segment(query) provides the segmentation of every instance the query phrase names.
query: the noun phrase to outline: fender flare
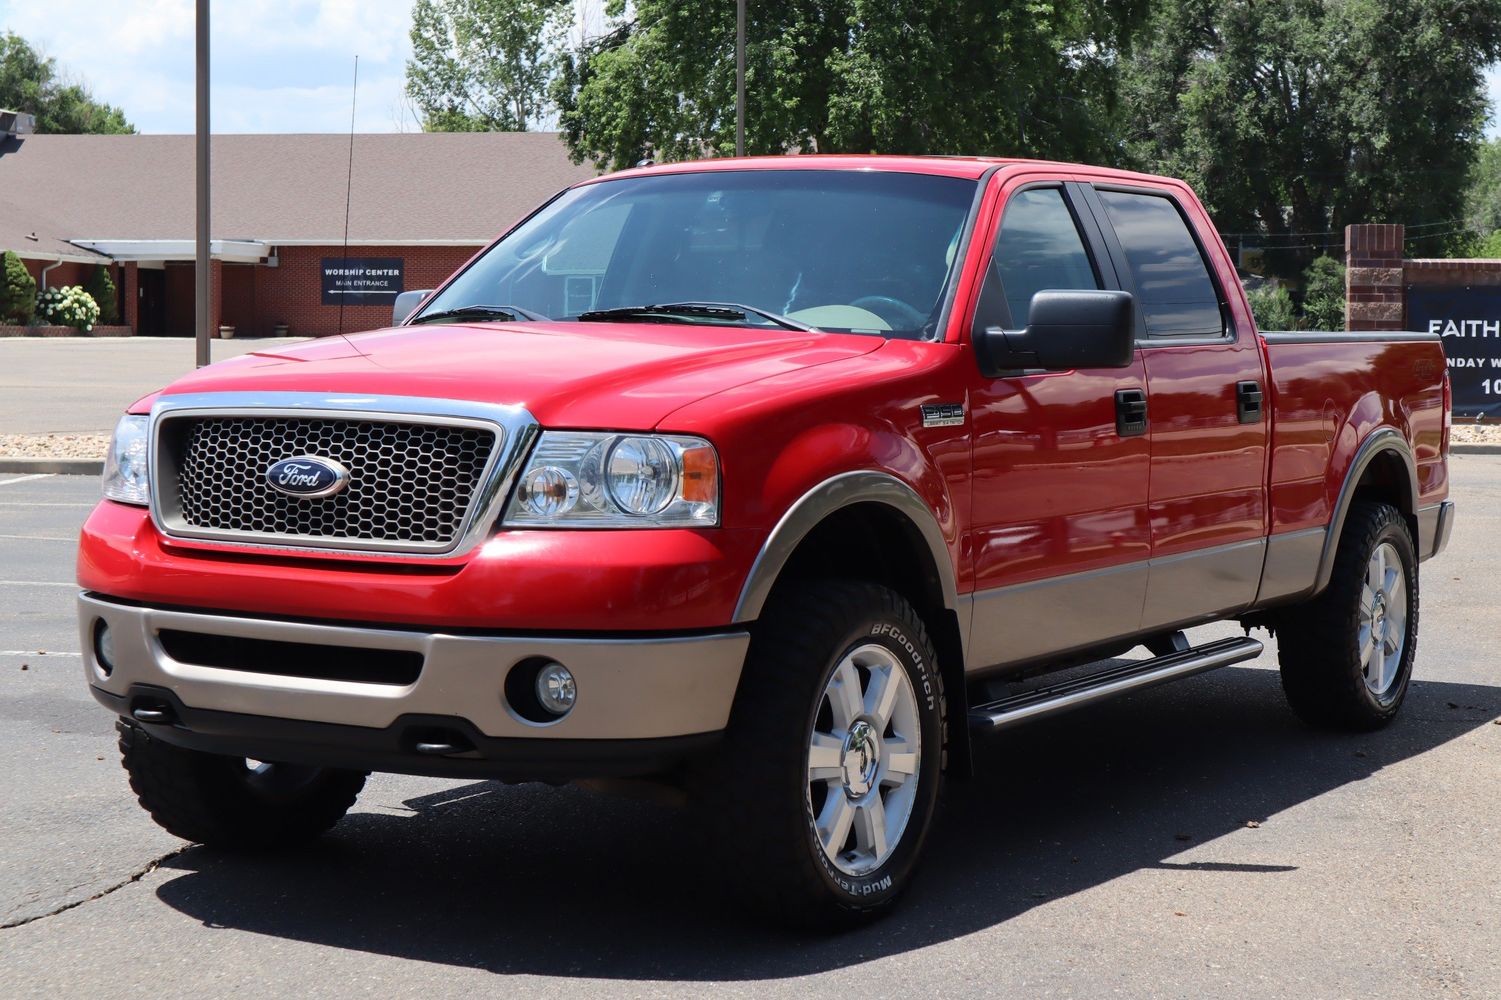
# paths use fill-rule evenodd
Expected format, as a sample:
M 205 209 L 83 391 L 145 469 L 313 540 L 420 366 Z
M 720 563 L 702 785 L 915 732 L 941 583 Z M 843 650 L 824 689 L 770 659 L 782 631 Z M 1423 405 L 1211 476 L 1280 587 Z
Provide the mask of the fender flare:
M 938 575 L 946 608 L 956 612 L 959 606 L 955 570 L 944 535 L 930 507 L 910 486 L 889 474 L 870 471 L 857 471 L 837 475 L 821 482 L 805 493 L 784 513 L 760 549 L 739 595 L 733 618 L 735 624 L 750 622 L 758 618 L 777 579 L 799 544 L 827 517 L 840 509 L 859 503 L 875 502 L 893 508 L 915 527 L 926 544 Z
M 1340 537 L 1357 487 L 1362 477 L 1376 459 L 1387 452 L 1395 453 L 1403 463 L 1408 491 L 1408 508 L 1402 512 L 1409 517 L 1415 516 L 1418 506 L 1416 465 L 1407 441 L 1397 429 L 1388 426 L 1377 429 L 1368 436 L 1358 449 L 1342 485 L 1322 548 L 1313 594 L 1322 593 L 1331 580 Z

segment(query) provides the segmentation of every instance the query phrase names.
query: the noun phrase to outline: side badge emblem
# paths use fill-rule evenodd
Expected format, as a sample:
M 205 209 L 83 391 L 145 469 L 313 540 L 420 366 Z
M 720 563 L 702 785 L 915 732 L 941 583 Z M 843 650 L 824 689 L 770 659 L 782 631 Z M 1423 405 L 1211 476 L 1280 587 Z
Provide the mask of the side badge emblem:
M 922 423 L 925 428 L 956 426 L 964 425 L 965 420 L 965 411 L 963 403 L 942 403 L 938 404 L 925 404 L 921 405 Z

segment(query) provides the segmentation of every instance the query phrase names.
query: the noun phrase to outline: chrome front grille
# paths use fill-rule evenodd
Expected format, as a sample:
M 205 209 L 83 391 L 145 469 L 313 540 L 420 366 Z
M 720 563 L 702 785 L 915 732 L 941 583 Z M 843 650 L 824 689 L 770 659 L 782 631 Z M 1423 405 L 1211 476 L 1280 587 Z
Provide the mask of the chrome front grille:
M 211 418 L 192 421 L 181 453 L 176 484 L 181 515 L 187 525 L 211 530 L 384 542 L 446 544 L 455 541 L 494 447 L 495 433 L 471 427 L 435 426 L 361 420 Z M 351 472 L 348 487 L 334 496 L 314 500 L 288 496 L 271 489 L 265 474 L 273 463 L 303 454 L 337 460 Z
M 523 445 L 534 425 L 520 408 L 453 403 L 459 413 L 389 411 L 371 412 L 328 404 L 360 403 L 404 407 L 445 402 L 394 398 L 317 400 L 318 408 L 303 403 L 304 394 L 276 394 L 276 400 L 309 406 L 306 413 L 299 407 L 189 407 L 174 399 L 160 403 L 154 415 L 153 452 L 154 483 L 153 510 L 159 527 L 170 536 L 279 547 L 443 554 L 467 547 L 493 520 L 519 455 L 504 463 L 505 444 Z M 306 455 L 338 463 L 348 471 L 348 485 L 327 497 L 290 496 L 272 487 L 266 474 L 275 463 Z M 508 443 L 508 431 L 517 431 L 516 439 Z

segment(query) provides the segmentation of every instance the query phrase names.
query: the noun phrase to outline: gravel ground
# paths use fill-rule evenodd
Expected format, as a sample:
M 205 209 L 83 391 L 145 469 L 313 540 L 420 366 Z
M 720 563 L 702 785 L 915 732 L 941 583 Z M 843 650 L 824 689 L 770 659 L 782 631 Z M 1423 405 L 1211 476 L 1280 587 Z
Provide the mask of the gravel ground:
M 1477 425 L 1456 417 L 1452 429 L 1451 442 L 1457 444 L 1494 444 L 1501 443 L 1501 424 Z
M 0 458 L 41 458 L 102 459 L 108 446 L 109 434 L 77 434 L 52 433 L 48 434 L 0 434 Z

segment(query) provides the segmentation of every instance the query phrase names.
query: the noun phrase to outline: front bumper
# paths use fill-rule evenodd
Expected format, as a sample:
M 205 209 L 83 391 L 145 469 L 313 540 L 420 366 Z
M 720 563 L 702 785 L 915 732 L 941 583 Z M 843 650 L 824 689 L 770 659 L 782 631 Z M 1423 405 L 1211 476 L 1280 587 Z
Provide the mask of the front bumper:
M 653 772 L 711 739 L 726 726 L 749 639 L 746 632 L 628 638 L 463 634 L 287 621 L 208 611 L 154 608 L 85 593 L 79 597 L 80 639 L 86 676 L 96 700 L 164 741 L 210 752 L 264 759 L 409 773 L 553 779 Z M 279 662 L 264 672 L 225 663 L 184 662 L 169 655 L 162 633 L 228 640 L 214 648 L 234 648 L 237 639 L 264 650 L 279 642 L 305 658 L 308 647 L 328 647 L 330 656 L 358 664 L 360 651 L 404 653 L 421 662 L 414 678 L 394 681 L 307 676 Z M 546 725 L 527 720 L 506 701 L 505 678 L 512 668 L 540 657 L 567 665 L 577 680 L 578 702 L 568 715 Z M 113 667 L 106 672 L 98 657 L 97 635 L 102 621 L 110 629 Z

